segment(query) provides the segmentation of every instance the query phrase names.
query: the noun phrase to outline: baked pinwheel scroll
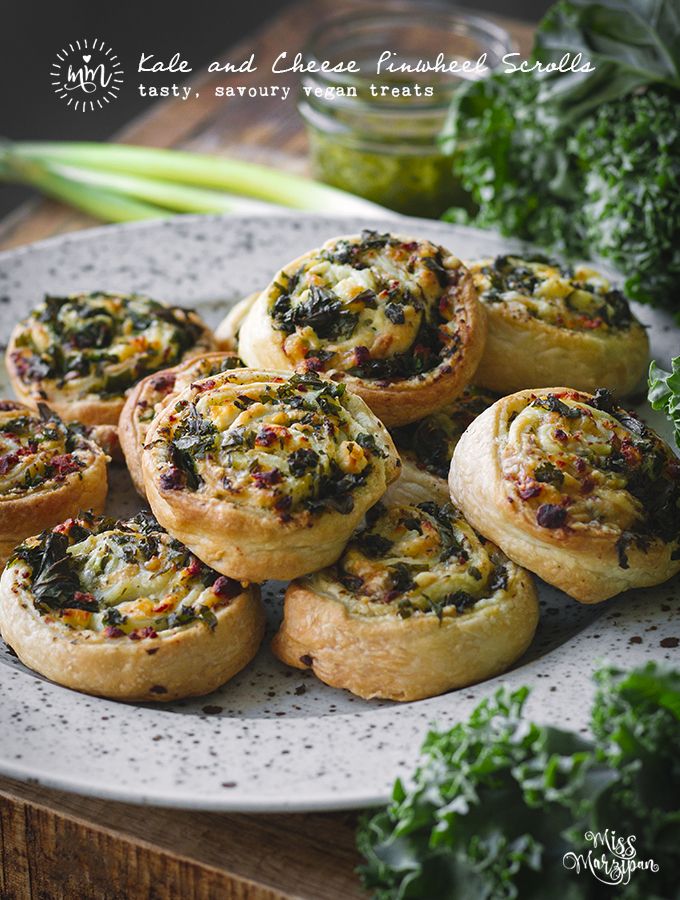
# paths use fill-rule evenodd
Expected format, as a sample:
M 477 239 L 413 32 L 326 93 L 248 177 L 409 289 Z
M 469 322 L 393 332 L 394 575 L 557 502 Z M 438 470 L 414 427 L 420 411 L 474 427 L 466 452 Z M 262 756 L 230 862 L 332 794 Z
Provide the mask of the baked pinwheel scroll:
M 190 547 L 202 560 L 227 576 L 250 581 L 296 577 L 335 561 L 361 518 L 399 474 L 400 461 L 388 432 L 358 396 L 317 374 L 293 375 L 237 368 L 195 382 L 159 413 L 147 434 L 142 459 L 144 485 L 149 502 L 160 523 Z
M 0 580 L 0 627 L 3 637 L 25 664 L 58 683 L 91 694 L 126 700 L 164 701 L 211 692 L 241 670 L 256 655 L 264 630 L 264 615 L 256 586 L 245 586 L 210 569 L 146 514 L 120 522 L 84 514 L 24 542 L 13 554 Z
M 80 425 L 66 424 L 45 405 L 41 404 L 39 413 L 16 401 L 2 400 L 0 404 L 0 569 L 17 544 L 40 529 L 57 525 L 65 516 L 77 514 L 80 509 L 88 508 L 102 512 L 107 492 L 107 456 L 89 435 L 89 431 Z
M 530 574 L 510 561 L 496 546 L 480 537 L 442 494 L 435 500 L 410 504 L 403 502 L 387 507 L 379 504 L 370 511 L 367 525 L 356 533 L 335 565 L 293 582 L 286 591 L 283 622 L 271 648 L 282 661 L 298 668 L 311 668 L 321 680 L 333 686 L 345 688 L 362 697 L 412 700 L 428 697 L 493 676 L 509 667 L 529 646 L 538 622 L 538 600 Z
M 483 352 L 487 323 L 470 274 L 460 260 L 446 249 L 427 241 L 367 231 L 358 236 L 336 238 L 285 266 L 253 303 L 240 328 L 237 351 L 247 365 L 282 370 L 322 373 L 361 396 L 380 419 L 389 427 L 415 421 L 454 399 L 471 380 Z
M 478 531 L 498 544 L 508 556 L 583 603 L 596 603 L 627 589 L 658 584 L 680 571 L 680 462 L 668 445 L 636 416 L 620 407 L 606 389 L 590 394 L 562 387 L 535 391 L 523 391 L 501 399 L 472 422 L 455 449 L 449 478 L 452 497 Z
M 6 362 L 12 385 L 19 399 L 35 408 L 39 402 L 46 402 L 66 421 L 77 421 L 87 424 L 116 424 L 128 390 L 144 376 L 215 348 L 213 334 L 194 311 L 172 307 L 140 295 L 94 292 L 59 296 L 46 296 L 44 302 L 14 328 L 7 351 Z

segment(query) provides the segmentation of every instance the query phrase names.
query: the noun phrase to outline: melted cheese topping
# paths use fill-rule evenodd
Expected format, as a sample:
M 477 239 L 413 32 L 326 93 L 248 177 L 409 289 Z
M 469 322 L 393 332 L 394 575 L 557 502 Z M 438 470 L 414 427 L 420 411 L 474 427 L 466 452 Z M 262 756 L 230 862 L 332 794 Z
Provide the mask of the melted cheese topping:
M 55 416 L 43 419 L 36 417 L 27 408 L 12 404 L 13 408 L 0 410 L 0 500 L 55 490 L 61 487 L 66 480 L 75 477 L 92 462 L 99 451 L 75 426 L 66 426 Z
M 615 535 L 659 536 L 666 541 L 677 540 L 680 530 L 680 463 L 667 445 L 638 419 L 613 404 L 607 392 L 598 392 L 594 400 L 590 395 L 570 391 L 536 396 L 533 400 L 522 400 L 506 421 L 500 439 L 500 458 L 502 471 L 513 492 L 542 528 L 590 529 Z
M 196 314 L 177 308 L 171 308 L 145 297 L 102 293 L 72 295 L 68 297 L 49 297 L 19 326 L 11 359 L 18 376 L 24 383 L 55 384 L 59 390 L 75 399 L 91 396 L 120 397 L 134 383 L 149 373 L 177 363 L 189 349 L 205 346 L 205 327 Z
M 519 320 L 537 319 L 547 324 L 575 331 L 591 331 L 605 332 L 640 325 L 632 314 L 625 298 L 606 278 L 593 269 L 583 266 L 564 268 L 542 261 L 528 260 L 510 256 L 499 256 L 495 260 L 486 259 L 473 263 L 469 267 L 481 300 L 492 310 L 504 307 L 508 314 Z
M 454 352 L 456 326 L 451 321 L 454 309 L 447 290 L 460 276 L 461 262 L 441 248 L 426 241 L 404 242 L 386 235 L 365 232 L 359 240 L 340 239 L 314 253 L 295 270 L 287 269 L 278 273 L 269 292 L 269 311 L 273 328 L 286 334 L 282 348 L 292 364 L 301 371 L 340 371 L 365 377 L 388 378 L 408 377 L 436 367 Z
M 428 502 L 416 506 L 408 505 L 396 506 L 387 510 L 377 505 L 372 523 L 353 537 L 336 566 L 307 577 L 302 581 L 316 592 L 340 599 L 354 616 L 400 616 L 404 618 L 424 614 L 453 617 L 494 602 L 506 589 L 513 566 L 496 546 L 480 538 L 454 506 Z
M 21 586 L 32 594 L 36 609 L 48 620 L 77 630 L 95 632 L 100 639 L 128 638 L 134 640 L 156 637 L 159 633 L 176 630 L 200 621 L 207 627 L 215 627 L 215 612 L 245 590 L 239 583 L 220 575 L 202 563 L 189 551 L 152 522 L 137 520 L 113 523 L 103 519 L 74 519 L 41 537 L 30 539 L 17 550 L 11 564 L 23 568 Z
M 344 387 L 311 375 L 286 377 L 236 370 L 197 382 L 172 408 L 166 407 L 150 445 L 154 450 L 161 489 L 207 492 L 211 497 L 247 507 L 274 510 L 284 522 L 297 513 L 307 516 L 317 510 L 330 507 L 348 513 L 353 507 L 352 493 L 365 483 L 373 470 L 384 465 L 391 449 L 376 420 L 373 432 L 367 434 L 349 410 Z
M 495 402 L 497 397 L 470 386 L 454 401 L 439 411 L 410 426 L 403 427 L 395 430 L 397 447 L 413 455 L 420 466 L 438 477 L 447 478 L 453 453 L 463 433 L 479 414 Z

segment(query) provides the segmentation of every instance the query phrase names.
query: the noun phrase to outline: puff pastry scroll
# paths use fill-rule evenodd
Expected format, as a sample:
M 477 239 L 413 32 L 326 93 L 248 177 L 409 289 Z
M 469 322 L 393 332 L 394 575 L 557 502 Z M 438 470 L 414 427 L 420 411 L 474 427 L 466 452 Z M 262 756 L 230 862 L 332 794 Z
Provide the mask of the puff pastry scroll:
M 530 645 L 538 620 L 538 602 L 531 575 L 507 559 L 499 549 L 476 534 L 457 509 L 440 497 L 427 502 L 376 507 L 368 517 L 368 524 L 353 537 L 336 565 L 293 582 L 286 591 L 283 622 L 271 645 L 274 652 L 284 663 L 300 668 L 312 668 L 318 678 L 330 685 L 347 689 L 364 698 L 380 697 L 403 701 L 421 699 L 488 678 L 507 669 Z
M 142 470 L 147 497 L 158 520 L 204 561 L 222 573 L 243 580 L 261 581 L 271 578 L 292 578 L 333 562 L 368 508 L 374 504 L 399 473 L 400 461 L 388 432 L 359 397 L 316 374 L 296 375 L 237 368 L 193 383 L 157 415 L 150 429 L 142 455 Z
M 92 516 L 79 516 L 26 541 L 15 551 L 0 580 L 0 628 L 3 637 L 25 664 L 58 683 L 86 693 L 126 700 L 164 701 L 211 692 L 243 668 L 254 657 L 263 635 L 264 617 L 257 587 L 248 587 L 214 572 L 160 527 L 153 517 L 142 514 L 131 520 L 119 522 Z
M 282 370 L 323 373 L 359 394 L 384 423 L 390 426 L 416 421 L 456 397 L 472 378 L 482 354 L 486 333 L 485 313 L 478 301 L 469 271 L 452 253 L 427 241 L 367 231 L 358 236 L 336 238 L 285 266 L 256 300 L 240 328 L 239 353 L 247 365 Z
M 597 603 L 629 588 L 659 584 L 680 570 L 680 462 L 666 443 L 634 415 L 619 407 L 606 389 L 590 394 L 561 387 L 534 391 L 522 391 L 500 400 L 474 420 L 455 448 L 449 480 L 452 497 L 476 529 L 499 545 L 510 558 L 582 602 Z
M 240 359 L 231 352 L 215 352 L 188 360 L 178 366 L 149 375 L 136 384 L 129 393 L 119 419 L 119 440 L 131 478 L 138 492 L 144 497 L 144 486 L 141 468 L 141 452 L 150 426 L 155 416 L 165 404 L 173 399 L 194 381 L 225 371 L 242 366 Z
M 117 423 L 128 390 L 144 376 L 215 348 L 214 336 L 195 312 L 178 307 L 171 307 L 143 296 L 95 292 L 58 297 L 50 296 L 13 330 L 6 356 L 7 368 L 14 389 L 19 399 L 34 407 L 41 401 L 47 402 L 65 421 L 79 421 L 88 425 Z
M 628 394 L 637 386 L 646 370 L 649 346 L 645 329 L 633 314 L 625 297 L 603 276 L 592 268 L 559 266 L 542 259 L 524 259 L 513 256 L 501 256 L 469 264 L 475 285 L 488 317 L 488 337 L 476 379 L 478 385 L 506 395 L 526 388 L 543 388 L 566 381 L 577 390 L 592 391 L 601 385 L 620 394 Z
M 54 525 L 85 507 L 102 512 L 107 492 L 107 457 L 83 426 L 72 424 L 66 425 L 43 404 L 38 414 L 23 404 L 9 400 L 0 400 L 0 569 L 4 565 L 12 550 L 23 540 L 37 531 Z

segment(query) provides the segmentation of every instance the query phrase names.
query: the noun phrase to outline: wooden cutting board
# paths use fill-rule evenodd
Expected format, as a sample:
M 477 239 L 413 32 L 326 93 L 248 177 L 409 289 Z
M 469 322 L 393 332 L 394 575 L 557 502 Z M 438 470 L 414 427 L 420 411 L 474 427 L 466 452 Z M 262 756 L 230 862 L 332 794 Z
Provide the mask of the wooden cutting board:
M 354 871 L 360 861 L 353 842 L 358 814 L 230 815 L 141 807 L 77 796 L 0 778 L 0 849 L 2 853 L 1 900 L 62 900 L 133 900 L 137 898 L 260 900 L 295 898 L 302 900 L 349 900 L 366 896 Z M 215 98 L 214 86 L 238 82 L 256 86 L 272 81 L 267 65 L 249 76 L 208 75 L 191 81 L 200 98 L 189 103 L 171 99 L 157 103 L 117 135 L 117 141 L 159 147 L 175 147 L 247 159 L 302 173 L 306 172 L 306 138 L 295 108 L 295 76 L 277 76 L 277 83 L 290 85 L 293 90 L 287 103 L 277 99 Z M 269 21 L 256 33 L 224 52 L 224 60 L 241 60 L 254 51 L 261 60 L 274 59 L 282 49 L 301 50 L 310 26 L 325 14 L 358 8 L 363 4 L 346 0 L 303 0 Z M 0 221 L 0 249 L 7 249 L 98 223 L 57 203 L 34 200 Z M 529 52 L 532 28 L 512 20 L 497 19 L 510 32 L 523 55 Z

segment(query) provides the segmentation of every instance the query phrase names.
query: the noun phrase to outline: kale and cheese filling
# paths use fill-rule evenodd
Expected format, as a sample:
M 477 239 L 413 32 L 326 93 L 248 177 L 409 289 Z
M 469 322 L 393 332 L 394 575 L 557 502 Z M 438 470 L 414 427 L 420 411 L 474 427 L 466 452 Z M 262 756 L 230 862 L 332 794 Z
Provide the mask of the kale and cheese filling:
M 159 485 L 162 490 L 206 491 L 211 498 L 250 508 L 274 511 L 283 522 L 295 517 L 308 518 L 317 511 L 330 509 L 349 514 L 354 508 L 353 493 L 365 484 L 375 466 L 384 465 L 390 450 L 385 432 L 367 430 L 376 422 L 366 409 L 365 422 L 350 411 L 350 403 L 360 403 L 341 386 L 312 374 L 287 376 L 236 370 L 193 383 L 189 400 L 183 394 L 172 409 L 168 407 L 146 446 L 159 457 Z
M 495 602 L 499 594 L 507 588 L 512 565 L 498 548 L 478 535 L 454 506 L 431 501 L 415 505 L 398 505 L 388 509 L 378 503 L 367 516 L 368 525 L 355 534 L 336 565 L 301 580 L 319 594 L 328 593 L 341 600 L 352 615 L 369 617 L 398 616 L 405 618 L 421 614 L 431 614 L 441 618 L 454 617 Z
M 411 425 L 395 429 L 393 433 L 398 448 L 412 455 L 419 466 L 434 475 L 443 478 L 448 476 L 452 455 L 463 433 L 475 418 L 498 399 L 493 395 L 471 386 L 464 390 L 460 397 L 439 411 L 430 415 Z
M 608 390 L 598 390 L 594 396 L 573 391 L 564 391 L 535 397 L 514 408 L 504 423 L 499 442 L 502 473 L 518 501 L 541 528 L 577 531 L 587 529 L 618 536 L 619 561 L 623 569 L 627 567 L 626 548 L 633 544 L 643 549 L 655 538 L 668 544 L 680 541 L 680 462 L 666 444 L 638 418 L 617 406 Z
M 297 371 L 336 371 L 366 379 L 391 380 L 410 378 L 432 370 L 449 360 L 457 351 L 456 325 L 453 319 L 455 302 L 449 290 L 460 278 L 461 263 L 441 248 L 427 241 L 403 241 L 389 235 L 365 230 L 358 240 L 341 239 L 305 258 L 299 268 L 280 272 L 270 294 L 268 311 L 274 329 L 286 335 L 282 349 Z
M 535 319 L 550 325 L 575 331 L 593 331 L 608 332 L 629 329 L 636 320 L 624 295 L 612 286 L 606 278 L 591 268 L 583 266 L 559 266 L 542 258 L 524 259 L 504 254 L 495 258 L 482 260 L 469 265 L 480 299 L 491 310 L 503 307 L 518 321 Z
M 52 383 L 73 400 L 95 395 L 102 398 L 118 398 L 143 376 L 178 363 L 190 349 L 203 346 L 206 327 L 195 313 L 178 307 L 170 307 L 143 296 L 96 292 L 59 297 L 49 295 L 15 330 L 10 359 L 19 380 L 27 386 Z
M 0 401 L 0 500 L 17 498 L 32 493 L 53 491 L 60 488 L 69 477 L 84 470 L 93 460 L 99 451 L 85 435 L 85 431 L 81 426 L 65 424 L 43 404 L 40 408 L 40 416 L 33 415 L 27 408 L 9 401 Z
M 244 590 L 241 584 L 216 572 L 197 559 L 186 547 L 166 533 L 149 514 L 142 513 L 128 521 L 114 521 L 106 518 L 82 515 L 23 543 L 7 564 L 19 570 L 17 585 L 28 593 L 36 609 L 46 622 L 54 622 L 78 631 L 92 632 L 92 638 L 142 640 L 187 627 L 198 622 L 211 629 L 216 625 L 215 611 L 226 606 Z

